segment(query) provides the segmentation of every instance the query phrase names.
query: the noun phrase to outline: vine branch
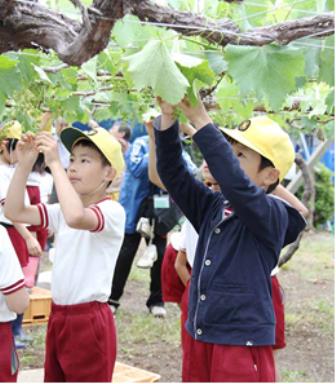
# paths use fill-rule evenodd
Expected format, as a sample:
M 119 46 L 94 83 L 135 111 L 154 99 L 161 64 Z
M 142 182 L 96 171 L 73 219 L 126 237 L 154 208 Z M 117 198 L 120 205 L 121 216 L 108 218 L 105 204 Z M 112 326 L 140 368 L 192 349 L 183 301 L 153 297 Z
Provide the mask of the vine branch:
M 293 20 L 243 32 L 230 19 L 214 20 L 208 19 L 198 14 L 177 11 L 169 7 L 160 6 L 148 0 L 116 0 L 112 1 L 104 0 L 95 0 L 90 8 L 85 8 L 79 0 L 70 0 L 82 13 L 82 21 L 75 20 L 43 5 L 38 2 L 23 0 L 0 0 L 0 53 L 28 48 L 47 50 L 51 49 L 55 51 L 61 61 L 69 65 L 79 66 L 103 50 L 107 45 L 110 38 L 111 31 L 116 21 L 128 13 L 138 16 L 141 21 L 163 24 L 187 36 L 201 36 L 209 42 L 223 47 L 227 44 L 261 46 L 272 43 L 287 44 L 300 38 L 309 36 L 324 37 L 334 34 L 334 16 L 332 12 L 308 18 Z

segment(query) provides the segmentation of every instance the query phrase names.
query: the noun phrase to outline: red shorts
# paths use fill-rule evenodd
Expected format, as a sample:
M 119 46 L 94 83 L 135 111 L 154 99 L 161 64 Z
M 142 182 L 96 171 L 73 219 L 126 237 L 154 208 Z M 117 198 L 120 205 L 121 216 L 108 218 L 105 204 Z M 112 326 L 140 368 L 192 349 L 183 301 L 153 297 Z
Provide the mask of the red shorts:
M 17 378 L 19 365 L 18 358 L 15 347 L 13 336 L 11 322 L 0 322 L 0 382 L 16 382 Z
M 14 226 L 6 227 L 6 228 L 12 244 L 17 255 L 20 263 L 21 267 L 25 267 L 28 263 L 28 258 L 29 256 L 27 247 L 26 243 L 24 239 L 15 228 Z
M 108 304 L 95 302 L 63 306 L 52 304 L 52 309 L 48 324 L 46 344 L 45 371 L 44 382 L 111 382 L 116 358 L 116 334 L 113 316 Z
M 275 349 L 281 349 L 286 346 L 285 333 L 285 318 L 284 307 L 283 294 L 283 290 L 276 276 L 271 276 L 272 288 L 272 298 L 274 310 L 276 324 L 275 333 L 275 345 L 272 347 Z
M 190 337 L 186 340 L 182 366 L 182 382 L 275 382 L 275 367 L 273 354 L 273 350 L 271 346 L 258 346 L 254 347 L 212 344 L 197 341 Z
M 185 289 L 184 285 L 180 279 L 176 271 L 174 266 L 177 255 L 177 251 L 173 248 L 171 244 L 168 244 L 165 251 L 161 268 L 161 281 L 163 301 L 166 302 L 180 303 L 182 298 L 183 293 Z

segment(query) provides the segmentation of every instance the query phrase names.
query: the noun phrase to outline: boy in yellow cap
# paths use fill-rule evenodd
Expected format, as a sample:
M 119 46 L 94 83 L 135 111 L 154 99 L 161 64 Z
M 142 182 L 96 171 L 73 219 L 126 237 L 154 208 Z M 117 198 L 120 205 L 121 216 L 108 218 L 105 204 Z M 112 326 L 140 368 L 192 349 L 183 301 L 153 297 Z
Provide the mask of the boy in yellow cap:
M 116 260 L 122 243 L 125 223 L 125 213 L 120 204 L 106 197 L 106 189 L 116 175 L 122 172 L 124 163 L 120 144 L 104 129 L 98 128 L 85 133 L 75 128 L 67 128 L 61 132 L 61 141 L 71 153 L 69 169 L 65 172 L 58 156 L 57 144 L 50 134 L 43 132 L 36 136 L 26 135 L 18 144 L 18 164 L 11 183 L 5 205 L 5 214 L 13 220 L 51 229 L 55 234 L 55 255 L 52 274 L 52 308 L 47 332 L 45 366 L 45 381 L 50 382 L 74 381 L 111 382 L 116 356 L 116 335 L 113 317 L 107 302 L 109 296 Z M 23 194 L 26 181 L 39 152 L 44 154 L 46 164 L 51 170 L 55 183 L 59 204 L 30 206 L 24 205 Z
M 159 100 L 163 115 L 154 122 L 157 151 L 157 167 L 161 179 L 173 199 L 179 206 L 199 234 L 199 238 L 191 277 L 188 318 L 185 325 L 191 341 L 184 352 L 182 380 L 188 382 L 275 382 L 275 368 L 272 346 L 275 342 L 275 323 L 271 292 L 271 271 L 276 266 L 281 249 L 296 238 L 305 226 L 305 220 L 297 210 L 270 193 L 284 177 L 294 161 L 294 151 L 288 135 L 272 120 L 264 116 L 252 118 L 233 130 L 216 128 L 201 102 L 194 107 L 185 99 L 179 106 L 195 128 L 193 139 L 201 151 L 212 175 L 219 185 L 221 192 L 213 192 L 190 174 L 182 161 L 179 134 L 179 125 L 174 116 L 174 107 Z

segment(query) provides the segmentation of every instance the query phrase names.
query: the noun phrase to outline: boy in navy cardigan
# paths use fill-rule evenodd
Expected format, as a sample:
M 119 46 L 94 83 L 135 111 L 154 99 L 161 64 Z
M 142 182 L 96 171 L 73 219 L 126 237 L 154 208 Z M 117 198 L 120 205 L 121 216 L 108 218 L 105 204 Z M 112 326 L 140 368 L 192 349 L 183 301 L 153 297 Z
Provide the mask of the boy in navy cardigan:
M 282 200 L 269 194 L 284 177 L 294 161 L 294 150 L 288 135 L 274 121 L 263 115 L 244 122 L 236 129 L 216 128 L 201 102 L 192 107 L 186 99 L 179 106 L 197 131 L 192 137 L 201 151 L 212 174 L 219 184 L 221 192 L 214 193 L 192 176 L 182 161 L 179 134 L 179 125 L 174 116 L 174 107 L 160 100 L 162 116 L 154 122 L 157 151 L 157 167 L 161 179 L 173 199 L 179 206 L 199 234 L 199 239 L 191 278 L 188 319 L 185 326 L 193 341 L 183 359 L 183 382 L 275 382 L 275 368 L 272 347 L 275 341 L 275 324 L 271 293 L 271 271 L 277 264 L 280 252 L 284 245 L 294 241 L 305 226 L 305 221 L 299 212 Z

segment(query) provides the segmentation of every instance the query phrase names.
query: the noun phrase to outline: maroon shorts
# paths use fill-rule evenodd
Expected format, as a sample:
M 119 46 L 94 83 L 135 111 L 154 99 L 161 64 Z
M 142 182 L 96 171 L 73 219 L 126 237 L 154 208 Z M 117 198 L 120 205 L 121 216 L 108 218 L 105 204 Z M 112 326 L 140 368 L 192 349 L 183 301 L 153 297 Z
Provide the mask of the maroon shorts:
M 116 334 L 113 316 L 108 304 L 95 302 L 63 306 L 52 304 L 52 309 L 48 324 L 46 344 L 45 371 L 44 382 L 111 382 L 116 358 Z
M 17 378 L 19 365 L 18 358 L 15 347 L 13 336 L 11 322 L 0 322 L 0 382 L 16 382 Z
M 195 340 L 189 336 L 186 340 L 182 366 L 182 382 L 275 382 L 275 367 L 273 355 L 273 350 L 271 346 L 258 346 L 254 347 L 212 344 L 200 342 Z
M 280 349 L 285 348 L 286 344 L 285 335 L 285 316 L 284 309 L 283 290 L 276 276 L 271 276 L 272 288 L 272 298 L 274 310 L 276 324 L 275 333 L 275 345 L 272 347 L 275 349 Z
M 6 227 L 6 228 L 12 244 L 17 255 L 20 263 L 21 267 L 23 267 L 27 266 L 28 262 L 28 258 L 29 256 L 27 247 L 26 243 L 24 239 L 15 228 L 14 226 Z
M 273 355 L 273 350 L 271 346 L 261 346 L 255 347 L 224 345 L 205 343 L 194 340 L 186 330 L 185 325 L 188 315 L 188 308 L 189 282 L 181 300 L 181 323 L 182 361 L 182 382 L 275 382 L 275 365 Z
M 169 243 L 165 251 L 161 268 L 161 281 L 163 301 L 166 302 L 180 303 L 182 298 L 185 287 L 178 275 L 175 269 L 175 262 L 177 255 L 177 251 L 173 247 Z

